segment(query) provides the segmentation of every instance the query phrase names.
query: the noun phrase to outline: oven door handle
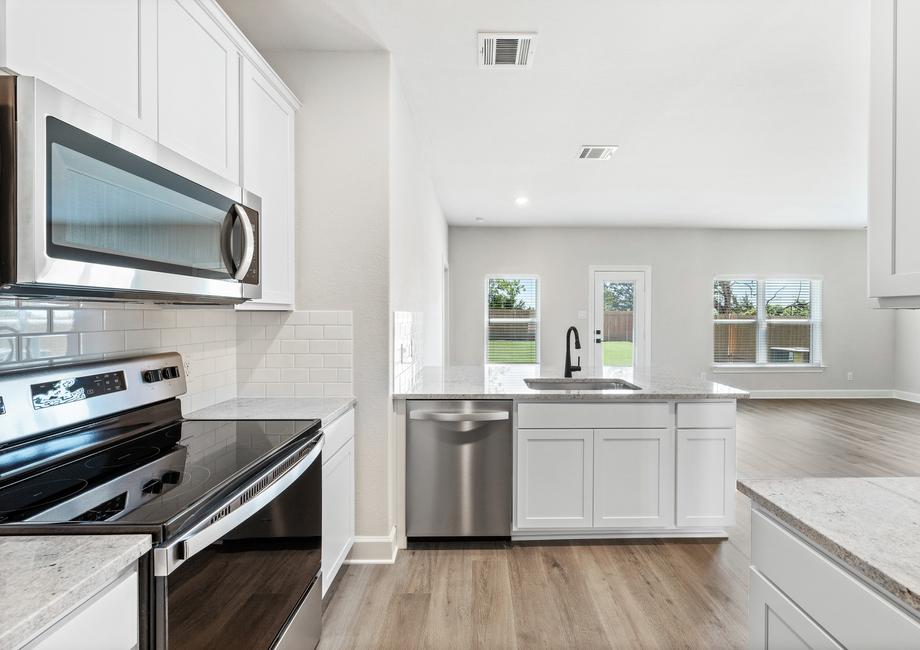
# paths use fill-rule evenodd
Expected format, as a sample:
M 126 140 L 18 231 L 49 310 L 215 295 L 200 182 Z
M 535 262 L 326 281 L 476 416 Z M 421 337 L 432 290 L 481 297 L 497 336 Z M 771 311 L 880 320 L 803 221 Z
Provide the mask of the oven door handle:
M 154 575 L 158 577 L 169 575 L 184 562 L 220 539 L 266 506 L 292 484 L 319 458 L 324 445 L 324 438 L 320 437 L 305 456 L 277 477 L 272 478 L 278 468 L 286 466 L 298 457 L 303 450 L 310 447 L 310 443 L 301 446 L 273 468 L 248 483 L 222 506 L 203 518 L 202 522 L 179 539 L 154 549 Z

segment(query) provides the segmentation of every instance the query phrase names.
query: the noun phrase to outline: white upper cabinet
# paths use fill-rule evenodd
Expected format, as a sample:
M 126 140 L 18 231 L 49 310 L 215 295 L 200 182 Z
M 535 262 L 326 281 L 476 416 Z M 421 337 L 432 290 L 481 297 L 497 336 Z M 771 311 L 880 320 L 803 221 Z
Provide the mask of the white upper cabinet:
M 233 182 L 239 182 L 240 102 L 239 86 L 241 57 L 238 49 L 233 42 L 195 0 L 158 0 L 158 107 L 159 141 L 174 151 Z
M 881 307 L 920 307 L 920 185 L 916 181 L 920 172 L 920 41 L 915 36 L 920 33 L 920 3 L 898 2 L 896 8 L 894 0 L 873 0 L 871 22 L 870 152 L 869 159 L 869 225 L 868 234 L 869 296 L 878 299 Z
M 157 136 L 157 0 L 95 0 L 89 3 L 70 0 L 5 0 L 5 25 L 2 14 L 4 3 L 0 3 L 0 66 L 19 75 L 35 76 L 152 138 Z
M 261 256 L 262 298 L 239 305 L 239 309 L 292 309 L 294 304 L 293 232 L 294 192 L 294 111 L 271 84 L 266 76 L 247 60 L 243 63 L 242 97 L 243 143 L 242 156 L 242 183 L 244 191 L 256 194 L 261 200 L 260 226 L 263 251 L 271 251 Z

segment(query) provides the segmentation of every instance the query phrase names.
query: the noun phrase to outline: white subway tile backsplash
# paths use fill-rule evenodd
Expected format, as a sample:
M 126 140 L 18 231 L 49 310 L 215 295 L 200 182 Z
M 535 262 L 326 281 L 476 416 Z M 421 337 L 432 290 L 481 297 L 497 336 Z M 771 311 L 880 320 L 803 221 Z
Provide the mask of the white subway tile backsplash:
M 72 332 L 99 331 L 104 329 L 104 311 L 95 309 L 54 309 L 51 312 L 52 332 Z
M 144 327 L 144 315 L 143 311 L 137 310 L 122 310 L 107 308 L 104 313 L 104 330 L 118 330 L 122 331 L 126 330 L 141 329 Z
M 96 354 L 125 351 L 125 335 L 124 331 L 105 331 L 103 332 L 90 332 L 80 334 L 80 352 L 83 354 Z
M 235 397 L 321 397 L 325 395 L 349 395 L 353 394 L 352 312 L 339 311 L 241 312 L 221 307 L 194 308 L 127 303 L 10 300 L 0 301 L 0 368 L 118 357 L 142 352 L 177 351 L 187 364 L 187 395 L 183 397 L 184 409 L 197 409 Z

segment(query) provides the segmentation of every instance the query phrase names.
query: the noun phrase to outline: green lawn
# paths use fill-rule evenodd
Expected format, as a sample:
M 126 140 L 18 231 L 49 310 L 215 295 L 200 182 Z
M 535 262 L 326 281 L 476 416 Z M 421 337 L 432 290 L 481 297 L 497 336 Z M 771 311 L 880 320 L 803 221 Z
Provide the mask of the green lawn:
M 488 356 L 488 363 L 502 364 L 515 363 L 536 363 L 536 346 L 534 341 L 489 341 Z M 625 341 L 609 341 L 604 343 L 604 366 L 631 367 L 633 363 L 633 343 Z
M 604 349 L 604 366 L 627 367 L 633 366 L 633 343 L 629 341 L 608 341 L 603 343 Z

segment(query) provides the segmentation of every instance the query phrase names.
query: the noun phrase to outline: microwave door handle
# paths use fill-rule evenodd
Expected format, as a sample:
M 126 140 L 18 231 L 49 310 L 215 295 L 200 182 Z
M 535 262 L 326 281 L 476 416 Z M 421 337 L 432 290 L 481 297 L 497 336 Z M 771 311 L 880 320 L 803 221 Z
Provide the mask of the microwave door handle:
M 220 241 L 219 245 L 221 257 L 225 267 L 230 276 L 235 278 L 238 267 L 233 257 L 232 246 L 232 234 L 235 214 L 237 214 L 232 207 L 226 214 L 220 228 Z
M 241 223 L 243 234 L 243 254 L 241 262 L 233 276 L 237 281 L 243 281 L 249 271 L 252 264 L 255 252 L 255 236 L 252 223 L 245 209 L 239 204 L 234 204 L 234 210 Z

